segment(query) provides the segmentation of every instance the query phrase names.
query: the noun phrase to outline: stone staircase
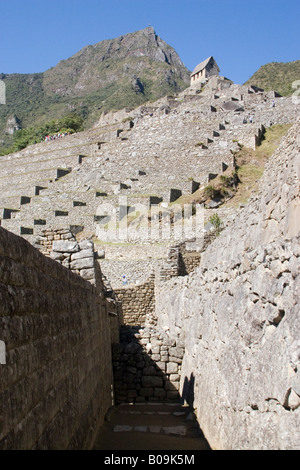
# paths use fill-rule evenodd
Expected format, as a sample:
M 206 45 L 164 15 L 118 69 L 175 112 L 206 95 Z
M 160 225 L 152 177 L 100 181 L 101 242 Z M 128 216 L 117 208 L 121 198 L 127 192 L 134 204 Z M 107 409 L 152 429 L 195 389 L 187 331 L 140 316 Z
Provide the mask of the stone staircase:
M 111 409 L 107 414 L 106 421 L 99 431 L 92 450 L 178 450 L 193 450 L 197 451 L 202 450 L 210 450 L 209 445 L 200 429 L 195 416 L 190 407 L 176 402 L 146 402 L 148 403 L 121 404 Z

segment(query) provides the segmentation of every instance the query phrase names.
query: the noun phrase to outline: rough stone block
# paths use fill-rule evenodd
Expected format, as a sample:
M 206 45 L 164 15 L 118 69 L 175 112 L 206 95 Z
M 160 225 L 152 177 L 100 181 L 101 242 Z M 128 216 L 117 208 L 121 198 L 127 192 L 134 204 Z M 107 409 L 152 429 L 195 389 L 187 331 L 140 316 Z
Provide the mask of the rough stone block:
M 167 373 L 170 374 L 174 374 L 178 372 L 178 364 L 174 362 L 168 362 L 167 365 Z
M 169 355 L 172 356 L 182 359 L 184 355 L 184 348 L 176 347 L 171 347 L 169 351 Z
M 163 399 L 165 398 L 167 393 L 164 389 L 160 388 L 154 388 L 154 397 L 161 398 L 159 399 Z
M 53 251 L 65 253 L 74 253 L 79 251 L 79 246 L 77 242 L 75 241 L 62 240 L 58 240 L 53 242 Z
M 154 366 L 148 366 L 143 369 L 143 375 L 148 376 L 154 376 L 156 374 L 156 370 Z
M 70 269 L 74 270 L 77 269 L 79 270 L 93 268 L 94 266 L 94 258 L 81 258 L 83 259 L 78 259 L 70 262 Z
M 89 249 L 93 250 L 94 246 L 94 243 L 92 241 L 88 240 L 83 240 L 79 242 L 80 251 L 81 250 L 85 250 Z
M 65 259 L 65 254 L 63 253 L 58 252 L 54 251 L 53 250 L 50 254 L 50 257 L 56 261 L 61 261 Z
M 84 279 L 89 281 L 95 278 L 95 272 L 94 268 L 89 268 L 91 269 L 82 269 L 80 272 L 80 276 Z
M 172 391 L 167 391 L 167 398 L 171 400 L 177 400 L 179 396 L 179 392 L 178 391 L 170 390 Z
M 153 361 L 160 361 L 161 359 L 160 354 L 152 354 L 151 358 L 152 358 Z
M 169 356 L 169 360 L 170 362 L 174 362 L 178 364 L 181 364 L 182 363 L 182 359 L 177 357 L 171 356 Z
M 145 398 L 148 397 L 152 397 L 154 393 L 154 392 L 153 388 L 148 387 L 146 388 L 141 388 L 139 392 L 139 394 L 140 396 Z
M 161 377 L 153 376 L 146 376 L 142 377 L 142 386 L 143 388 L 154 387 L 156 388 L 163 387 L 163 380 Z
M 72 254 L 71 257 L 71 261 L 78 260 L 76 259 L 89 258 L 94 258 L 94 253 L 92 249 L 86 249 Z

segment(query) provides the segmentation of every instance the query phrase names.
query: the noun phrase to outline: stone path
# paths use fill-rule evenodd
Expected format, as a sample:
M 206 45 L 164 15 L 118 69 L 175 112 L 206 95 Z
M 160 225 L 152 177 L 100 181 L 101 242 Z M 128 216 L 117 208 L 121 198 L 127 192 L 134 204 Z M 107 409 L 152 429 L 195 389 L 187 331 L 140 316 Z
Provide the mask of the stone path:
M 119 405 L 111 409 L 104 424 L 100 429 L 94 445 L 93 450 L 207 450 L 211 450 L 201 431 L 196 420 L 195 416 L 188 406 L 185 406 L 178 403 L 149 403 L 123 404 Z

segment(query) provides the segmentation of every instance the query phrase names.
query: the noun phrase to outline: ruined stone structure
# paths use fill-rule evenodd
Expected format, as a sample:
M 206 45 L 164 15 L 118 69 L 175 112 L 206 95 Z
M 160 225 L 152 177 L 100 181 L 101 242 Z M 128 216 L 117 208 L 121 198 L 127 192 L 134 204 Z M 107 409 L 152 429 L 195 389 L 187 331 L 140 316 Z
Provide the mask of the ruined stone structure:
M 166 240 L 149 238 L 146 228 L 141 240 L 133 237 L 115 244 L 104 234 L 110 220 L 125 213 L 130 217 L 145 208 L 143 221 L 148 219 L 152 207 L 167 211 L 180 195 L 187 196 L 206 185 L 212 175 L 220 175 L 228 168 L 234 168 L 234 154 L 241 144 L 254 149 L 259 143 L 266 127 L 276 123 L 291 123 L 297 120 L 299 108 L 290 98 L 276 98 L 276 108 L 271 105 L 274 95 L 252 87 L 242 87 L 216 75 L 209 78 L 204 87 L 192 87 L 176 97 L 168 97 L 150 106 L 102 116 L 95 128 L 57 141 L 36 145 L 0 159 L 0 203 L 2 211 L 0 234 L 0 327 L 1 365 L 0 393 L 4 423 L 0 430 L 0 449 L 71 449 L 90 448 L 107 411 L 113 403 L 144 403 L 176 400 L 180 397 L 194 409 L 201 427 L 213 449 L 300 449 L 299 428 L 300 393 L 299 384 L 299 197 L 299 121 L 294 125 L 268 164 L 259 192 L 247 205 L 229 216 L 220 235 L 216 232 L 204 232 L 202 240 L 184 239 L 174 233 Z M 128 276 L 128 285 L 122 285 L 122 273 Z M 242 124 L 251 112 L 253 123 Z
M 0 190 L 1 226 L 32 241 L 41 229 L 70 227 L 71 231 L 77 233 L 84 228 L 98 234 L 100 240 L 107 241 L 106 225 L 109 221 L 106 216 L 119 218 L 120 197 L 126 198 L 127 214 L 157 206 L 168 205 L 181 195 L 188 195 L 206 185 L 210 174 L 222 174 L 226 168 L 234 168 L 234 154 L 239 148 L 238 144 L 253 148 L 259 143 L 264 129 L 272 124 L 294 122 L 299 108 L 290 98 L 276 98 L 276 108 L 272 107 L 272 95 L 249 87 L 236 85 L 221 77 L 212 76 L 200 93 L 191 88 L 175 97 L 167 97 L 147 107 L 143 106 L 135 110 L 125 110 L 115 115 L 102 116 L 98 124 L 93 129 L 50 142 L 37 144 L 14 154 L 1 157 Z M 227 102 L 238 103 L 237 111 L 222 109 Z M 253 115 L 253 123 L 243 124 L 243 118 Z M 181 242 L 174 238 L 171 242 Z
M 202 255 L 200 266 L 189 277 L 172 279 L 166 282 L 156 297 L 156 313 L 159 328 L 169 332 L 170 337 L 181 339 L 185 346 L 185 354 L 182 367 L 181 390 L 197 410 L 198 419 L 211 447 L 218 449 L 300 449 L 299 321 L 300 253 L 299 249 L 300 217 L 299 183 L 300 173 L 300 124 L 296 123 L 270 160 L 260 185 L 260 192 L 250 202 L 233 223 L 224 230 Z
M 6 364 L 1 366 L 0 394 L 1 411 L 0 446 L 1 450 L 10 449 L 87 449 L 91 446 L 96 433 L 112 403 L 111 391 L 112 379 L 111 342 L 109 320 L 105 297 L 102 291 L 50 258 L 43 255 L 25 240 L 0 228 L 0 262 L 1 268 L 0 301 L 0 329 L 1 339 L 6 347 Z
M 200 84 L 198 83 L 203 83 L 208 77 L 219 75 L 220 70 L 216 62 L 212 56 L 211 56 L 196 66 L 191 75 L 191 86 L 196 86 Z
M 183 343 L 179 340 L 169 338 L 165 333 L 154 328 L 149 328 L 127 327 L 123 326 L 121 329 L 120 342 L 113 345 L 114 386 L 116 403 L 129 402 L 134 402 L 139 403 L 148 401 L 155 402 L 167 400 L 170 401 L 178 400 L 182 361 L 184 354 L 184 350 Z

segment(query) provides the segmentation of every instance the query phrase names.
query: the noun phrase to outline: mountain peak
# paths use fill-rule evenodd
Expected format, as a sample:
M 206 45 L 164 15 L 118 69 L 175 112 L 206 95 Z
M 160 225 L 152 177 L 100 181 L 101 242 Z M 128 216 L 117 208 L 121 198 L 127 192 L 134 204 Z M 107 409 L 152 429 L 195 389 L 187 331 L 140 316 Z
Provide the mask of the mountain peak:
M 123 35 L 114 39 L 107 39 L 93 45 L 88 45 L 68 59 L 60 61 L 57 65 L 43 73 L 32 75 L 24 75 L 16 74 L 7 78 L 10 82 L 8 88 L 8 101 L 14 103 L 9 107 L 0 107 L 0 138 L 8 140 L 5 131 L 9 115 L 16 114 L 19 118 L 23 128 L 55 118 L 61 118 L 71 111 L 75 112 L 84 118 L 86 128 L 91 127 L 96 122 L 103 111 L 117 110 L 127 107 L 133 108 L 149 101 L 154 101 L 163 96 L 179 92 L 188 87 L 190 83 L 190 72 L 184 65 L 175 50 L 157 35 L 152 25 L 148 25 L 145 29 Z M 34 112 L 31 104 L 34 98 Z M 13 90 L 13 98 L 9 93 Z
M 174 49 L 159 37 L 151 25 L 142 30 L 127 34 L 114 39 L 101 41 L 92 46 L 85 47 L 70 58 L 61 62 L 55 67 L 45 72 L 44 86 L 48 92 L 64 96 L 69 95 L 84 96 L 89 92 L 99 90 L 103 85 L 107 85 L 128 76 L 137 76 L 153 74 L 157 73 L 157 68 L 161 69 L 160 73 L 173 73 L 182 81 L 189 85 L 189 72 Z M 169 69 L 161 68 L 164 63 Z

